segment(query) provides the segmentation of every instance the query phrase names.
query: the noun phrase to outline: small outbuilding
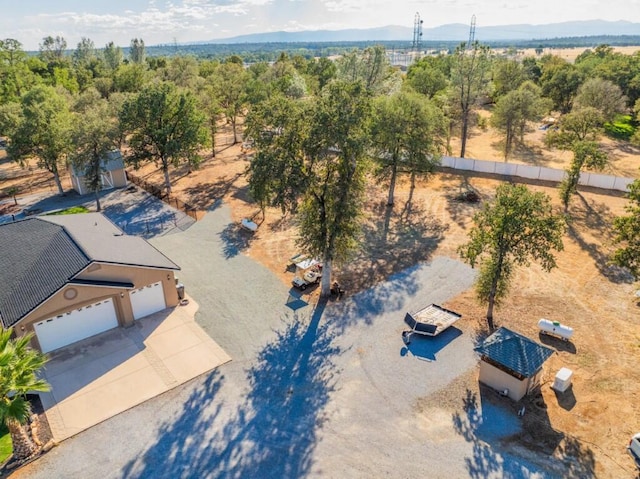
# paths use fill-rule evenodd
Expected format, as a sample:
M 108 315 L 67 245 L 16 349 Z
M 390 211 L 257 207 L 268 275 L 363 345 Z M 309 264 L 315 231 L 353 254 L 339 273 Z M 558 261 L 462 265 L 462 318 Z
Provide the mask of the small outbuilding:
M 124 162 L 121 152 L 118 150 L 113 150 L 106 155 L 102 162 L 101 168 L 102 170 L 102 189 L 104 190 L 123 187 L 127 187 L 127 180 Z M 72 165 L 70 169 L 71 175 L 71 179 L 74 190 L 81 195 L 91 193 L 85 182 L 85 172 L 81 169 L 77 169 Z
M 545 362 L 555 351 L 528 338 L 503 327 L 501 327 L 475 349 L 481 356 L 481 363 L 479 377 L 479 381 L 494 389 L 503 392 L 516 402 L 539 386 L 542 375 L 542 367 Z

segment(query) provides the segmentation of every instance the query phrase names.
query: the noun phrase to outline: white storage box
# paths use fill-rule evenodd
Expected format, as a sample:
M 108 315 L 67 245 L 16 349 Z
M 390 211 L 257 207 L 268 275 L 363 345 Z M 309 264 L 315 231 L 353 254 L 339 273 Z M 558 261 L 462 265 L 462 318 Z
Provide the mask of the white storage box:
M 571 385 L 573 372 L 570 369 L 563 367 L 558 372 L 555 377 L 555 379 L 552 388 L 559 392 L 565 392 Z

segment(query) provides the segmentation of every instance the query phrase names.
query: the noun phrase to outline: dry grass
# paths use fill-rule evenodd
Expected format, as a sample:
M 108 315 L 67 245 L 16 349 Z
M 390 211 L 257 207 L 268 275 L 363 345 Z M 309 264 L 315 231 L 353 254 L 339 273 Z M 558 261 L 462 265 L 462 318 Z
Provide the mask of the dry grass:
M 564 240 L 565 250 L 558 254 L 558 268 L 547 274 L 535 265 L 517 271 L 509 298 L 496 310 L 497 325 L 505 325 L 530 337 L 544 342 L 558 351 L 546 364 L 546 383 L 542 389 L 541 407 L 532 407 L 529 426 L 533 432 L 542 420 L 548 434 L 518 441 L 512 446 L 532 448 L 531 439 L 542 440 L 545 455 L 565 456 L 573 451 L 593 451 L 597 477 L 619 477 L 630 474 L 632 465 L 624 450 L 628 439 L 640 426 L 640 371 L 638 367 L 640 348 L 640 320 L 634 286 L 623 272 L 607 263 L 612 248 L 610 228 L 613 216 L 622 214 L 626 201 L 623 197 L 585 191 L 572 200 L 570 228 Z M 408 185 L 402 182 L 398 185 L 396 206 L 392 210 L 384 207 L 385 186 L 372 186 L 368 194 L 366 233 L 363 249 L 349 265 L 337 270 L 335 274 L 349 293 L 366 288 L 419 261 L 426 261 L 437 255 L 457 257 L 456 248 L 465 241 L 473 213 L 481 206 L 457 202 L 454 198 L 466 181 L 478 190 L 483 201 L 491 199 L 499 183 L 497 179 L 437 173 L 431 180 L 418 184 L 412 204 L 407 210 Z M 175 195 L 204 209 L 222 199 L 230 205 L 234 220 L 252 218 L 261 225 L 243 252 L 267 266 L 287 285 L 293 276 L 287 269 L 287 261 L 297 250 L 295 246 L 296 229 L 291 217 L 282 217 L 278 211 L 269 210 L 263 223 L 258 208 L 248 198 L 244 171 L 248 163 L 238 144 L 222 146 L 216 158 L 207 158 L 200 170 L 189 174 L 180 169 L 173 174 Z M 462 328 L 468 334 L 478 334 L 483 330 L 485 308 L 476 302 L 473 291 L 467 291 L 448 302 L 447 306 L 464 314 Z M 570 344 L 538 337 L 536 322 L 543 317 L 564 322 L 575 329 L 574 339 Z M 557 397 L 548 385 L 556 371 L 564 365 L 574 371 L 573 398 Z M 449 394 L 437 399 L 437 404 L 454 409 L 464 389 L 478 390 L 476 375 L 461 377 L 456 388 L 448 388 Z M 485 159 L 490 151 L 494 158 L 493 139 L 489 133 L 473 137 L 470 143 L 470 153 Z M 541 153 L 533 153 L 534 160 L 557 166 L 564 165 L 566 158 L 541 149 Z M 160 184 L 163 179 L 151 164 L 136 173 Z M 549 186 L 531 185 L 532 189 L 550 194 L 558 208 L 557 191 Z M 431 407 L 432 398 L 415 406 L 418 411 Z M 618 164 L 632 164 L 638 153 L 632 153 Z M 220 144 L 228 143 L 229 131 L 222 131 Z M 625 165 L 619 171 L 630 171 Z

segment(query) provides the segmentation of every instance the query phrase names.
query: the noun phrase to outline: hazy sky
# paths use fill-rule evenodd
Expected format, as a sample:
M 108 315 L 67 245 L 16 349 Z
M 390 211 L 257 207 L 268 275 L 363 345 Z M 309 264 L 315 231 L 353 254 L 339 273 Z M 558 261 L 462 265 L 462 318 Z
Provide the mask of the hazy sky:
M 91 38 L 99 48 L 110 40 L 125 47 L 133 37 L 142 37 L 147 45 L 165 43 L 198 41 L 229 37 L 243 34 L 285 30 L 290 31 L 325 29 L 364 28 L 391 25 L 402 25 L 412 28 L 415 13 L 419 12 L 426 28 L 452 23 L 469 23 L 473 13 L 477 16 L 477 27 L 484 26 L 527 23 L 538 24 L 591 19 L 640 21 L 640 0 L 419 0 L 128 0 L 0 0 L 0 38 L 16 38 L 28 49 L 37 49 L 42 37 L 49 35 L 63 35 L 67 40 L 69 47 L 74 48 L 82 36 Z

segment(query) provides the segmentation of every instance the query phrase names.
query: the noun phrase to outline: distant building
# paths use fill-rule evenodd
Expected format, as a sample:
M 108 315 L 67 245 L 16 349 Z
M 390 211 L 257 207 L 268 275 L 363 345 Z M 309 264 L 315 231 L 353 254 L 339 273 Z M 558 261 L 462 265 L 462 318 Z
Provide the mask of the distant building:
M 124 187 L 127 186 L 127 180 L 124 162 L 121 152 L 116 150 L 110 152 L 102 162 L 102 190 Z M 82 170 L 76 170 L 72 164 L 71 171 L 71 179 L 74 190 L 81 195 L 92 193 L 85 183 L 85 172 Z

